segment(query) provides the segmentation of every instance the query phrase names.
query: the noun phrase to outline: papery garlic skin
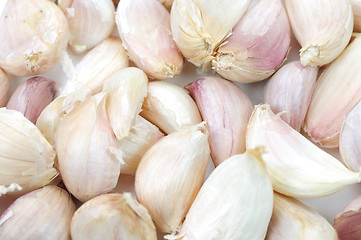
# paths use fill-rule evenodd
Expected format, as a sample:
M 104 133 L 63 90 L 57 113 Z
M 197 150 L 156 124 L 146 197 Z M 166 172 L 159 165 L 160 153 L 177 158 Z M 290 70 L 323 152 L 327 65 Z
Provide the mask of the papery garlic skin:
M 151 218 L 146 208 L 133 199 L 130 193 L 126 193 L 122 194 L 107 194 L 96 197 L 83 204 L 75 213 L 71 223 L 71 236 L 73 240 L 109 239 L 146 240 L 157 240 L 156 230 Z
M 0 68 L 0 107 L 4 107 L 6 104 L 9 98 L 10 93 L 10 86 L 8 77 L 6 73 Z
M 157 126 L 166 133 L 168 134 L 181 129 L 186 126 L 190 126 L 201 122 L 202 120 L 196 104 L 186 90 L 172 83 L 158 81 L 154 81 L 149 83 L 147 96 L 144 101 L 142 108 L 143 110 L 140 115 Z
M 261 0 L 246 13 L 232 30 L 232 34 L 223 42 L 217 51 L 216 57 L 212 62 L 213 69 L 224 78 L 241 83 L 246 83 L 260 81 L 265 79 L 272 75 L 281 65 L 285 60 L 290 47 L 291 37 L 291 31 L 286 12 L 282 4 L 281 0 Z
M 70 34 L 69 43 L 74 53 L 79 54 L 84 52 L 87 50 L 92 48 L 110 35 L 115 25 L 114 13 L 115 9 L 112 0 L 59 0 L 58 5 L 65 15 L 68 21 Z
M 0 218 L 0 239 L 53 239 L 70 240 L 70 228 L 71 220 L 76 209 L 76 207 L 69 193 L 62 189 L 56 186 L 47 186 L 31 192 L 18 198 L 2 215 Z
M 55 4 L 47 0 L 34 0 L 24 1 L 12 0 L 7 2 L 0 17 L 0 66 L 8 72 L 18 76 L 27 76 L 45 73 L 57 64 L 63 52 L 66 48 L 68 43 L 69 33 L 68 25 L 65 16 Z
M 195 100 L 204 120 L 210 135 L 209 140 L 211 151 L 211 156 L 215 166 L 217 166 L 226 159 L 235 154 L 243 153 L 246 148 L 245 137 L 247 124 L 253 109 L 253 105 L 247 95 L 235 84 L 217 77 L 204 77 L 184 87 L 190 92 L 190 94 Z
M 272 214 L 273 202 L 273 192 L 270 180 L 263 165 L 259 150 L 249 150 L 246 153 L 232 156 L 217 167 L 211 174 L 203 185 L 189 211 L 178 235 L 180 239 L 185 240 L 210 239 L 252 239 L 259 240 L 264 239 L 267 231 L 267 227 Z
M 272 217 L 268 229 L 266 240 L 287 240 L 291 239 L 300 240 L 312 239 L 327 240 L 337 240 L 337 233 L 327 220 L 315 211 L 304 204 L 293 198 L 282 195 L 274 191 L 274 203 Z
M 135 179 L 135 191 L 138 201 L 147 208 L 159 231 L 168 233 L 176 231 L 180 227 L 185 216 L 203 183 L 210 155 L 208 143 L 208 134 L 204 121 L 200 124 L 188 127 L 168 135 L 164 137 L 155 144 L 146 152 L 141 161 L 136 172 Z
M 361 32 L 361 0 L 350 0 L 350 2 L 352 6 L 353 15 L 354 21 L 353 31 L 356 32 Z
M 252 149 L 258 147 L 265 147 L 265 153 L 262 157 L 269 176 L 270 176 L 274 190 L 285 195 L 302 198 L 309 198 L 325 196 L 336 192 L 352 184 L 361 182 L 361 174 L 353 172 L 347 169 L 342 163 L 332 156 L 319 148 L 282 120 L 279 115 L 275 115 L 271 110 L 268 104 L 256 106 L 251 117 L 247 128 L 246 141 L 246 145 L 247 149 Z
M 152 78 L 161 80 L 171 78 L 179 74 L 183 68 L 183 58 L 171 36 L 170 23 L 170 16 L 168 11 L 156 0 L 123 0 L 118 3 L 116 17 L 116 21 L 120 37 L 127 52 L 130 57 L 135 64 L 144 71 Z
M 263 93 L 263 103 L 268 103 L 274 113 L 285 112 L 281 116 L 281 118 L 297 131 L 300 131 L 308 109 L 317 78 L 318 68 L 314 67 L 304 67 L 298 60 L 285 65 L 276 72 L 268 81 L 265 86 Z
M 252 0 L 228 0 L 224 1 L 218 0 L 175 0 L 172 6 L 171 15 L 171 28 L 174 40 L 185 58 L 198 67 L 202 67 L 204 71 L 210 67 L 216 53 L 216 50 L 226 38 L 230 35 L 233 28 L 246 11 L 251 1 Z
M 302 47 L 300 51 L 300 59 L 303 66 L 322 66 L 331 62 L 338 57 L 350 41 L 353 28 L 353 15 L 351 5 L 348 0 L 305 0 L 301 1 L 295 0 L 285 0 L 285 5 L 292 28 L 296 38 Z

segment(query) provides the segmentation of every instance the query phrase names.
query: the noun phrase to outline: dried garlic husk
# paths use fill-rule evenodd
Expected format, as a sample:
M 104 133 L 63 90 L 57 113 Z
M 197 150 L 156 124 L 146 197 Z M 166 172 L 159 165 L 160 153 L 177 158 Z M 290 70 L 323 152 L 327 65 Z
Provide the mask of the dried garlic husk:
M 50 104 L 53 100 L 56 92 L 55 85 L 55 81 L 42 77 L 32 77 L 21 84 L 17 87 L 15 91 L 10 98 L 6 106 L 7 109 L 11 109 L 16 110 L 24 114 L 25 117 L 35 124 L 39 116 L 45 107 Z
M 119 2 L 116 15 L 116 21 L 120 37 L 121 38 L 129 56 L 135 64 L 150 76 L 155 79 L 169 79 L 179 74 L 183 68 L 183 58 L 171 36 L 170 23 L 170 16 L 168 11 L 156 0 L 123 0 Z
M 357 37 L 336 60 L 329 65 L 316 83 L 304 124 L 303 129 L 309 134 L 313 141 L 325 147 L 338 147 L 339 143 L 339 134 L 344 117 L 361 99 L 361 65 L 359 60 L 361 57 L 361 37 Z
M 9 96 L 10 86 L 8 77 L 6 73 L 0 68 L 0 107 L 4 107 L 6 104 L 8 100 Z
M 190 92 L 190 94 L 195 100 L 202 115 L 203 120 L 207 122 L 207 127 L 210 136 L 209 140 L 211 151 L 211 155 L 215 166 L 217 166 L 226 159 L 233 155 L 245 152 L 246 147 L 245 138 L 247 124 L 253 109 L 253 105 L 247 95 L 235 84 L 217 77 L 204 77 L 184 87 Z
M 55 152 L 50 144 L 46 140 L 36 126 L 27 119 L 20 112 L 13 110 L 9 110 L 4 108 L 0 108 L 0 167 L 0 185 L 7 186 L 13 183 L 20 185 L 22 191 L 15 191 L 15 194 L 27 192 L 45 185 L 51 182 L 59 173 L 53 167 L 55 155 Z
M 119 160 L 116 151 L 118 144 L 108 120 L 106 108 L 107 95 L 103 93 L 96 94 L 98 95 L 88 97 L 70 112 L 64 115 L 62 119 L 58 124 L 56 131 L 55 147 L 57 152 L 59 167 L 63 182 L 68 190 L 78 199 L 83 202 L 88 200 L 94 197 L 108 192 L 116 186 L 119 175 L 121 158 Z
M 297 0 L 285 0 L 285 5 L 292 28 L 296 38 L 302 47 L 300 51 L 300 59 L 303 66 L 323 66 L 333 61 L 346 47 L 350 40 L 353 28 L 353 15 L 351 5 L 348 0 L 305 0 L 301 1 Z
M 274 190 L 286 195 L 294 197 L 306 198 L 319 197 L 334 193 L 349 185 L 361 182 L 361 174 L 350 171 L 340 162 L 332 156 L 319 148 L 282 120 L 279 115 L 275 115 L 271 110 L 269 104 L 257 105 L 248 123 L 246 138 L 246 145 L 247 149 L 251 149 L 263 146 L 266 148 L 263 158 L 267 171 L 272 181 Z
M 202 123 L 188 127 L 168 135 L 164 137 L 155 144 L 146 152 L 141 161 L 136 172 L 135 179 L 135 192 L 140 203 L 146 207 L 157 227 L 159 231 L 168 233 L 176 231 L 180 227 L 185 216 L 203 183 L 210 155 L 208 143 L 208 134 L 204 121 Z
M 274 73 L 285 60 L 290 47 L 291 35 L 291 31 L 286 12 L 282 4 L 281 0 L 261 0 L 246 13 L 232 30 L 232 35 L 224 41 L 217 51 L 216 57 L 212 62 L 213 67 L 217 73 L 227 79 L 242 83 L 254 82 L 266 79 Z
M 76 207 L 70 195 L 64 190 L 56 186 L 47 186 L 31 192 L 17 199 L 2 215 L 0 219 L 0 239 L 35 239 L 39 240 L 46 239 L 66 239 L 70 240 L 70 228 L 71 220 L 76 209 Z
M 170 10 L 174 1 L 175 0 L 158 0 L 163 6 L 169 10 Z
M 73 240 L 123 239 L 130 240 L 157 240 L 156 230 L 151 218 L 146 208 L 133 199 L 130 193 L 126 193 L 122 194 L 109 194 L 96 197 L 83 204 L 75 213 L 71 223 L 71 236 Z
M 216 168 L 211 174 L 203 185 L 189 211 L 178 235 L 182 240 L 211 239 L 250 239 L 259 240 L 264 239 L 267 231 L 267 227 L 272 214 L 273 202 L 273 192 L 270 180 L 263 165 L 260 150 L 248 150 L 246 153 L 232 156 Z
M 21 1 L 7 0 L 7 1 L 0 17 L 0 66 L 8 72 L 18 76 L 27 76 L 45 73 L 58 63 L 63 52 L 66 48 L 68 43 L 69 33 L 68 25 L 65 16 L 55 4 L 47 0 L 35 0 Z
M 274 113 L 285 112 L 285 114 L 281 115 L 281 118 L 297 131 L 299 132 L 306 115 L 317 78 L 318 68 L 312 67 L 304 67 L 298 60 L 285 65 L 280 69 L 270 78 L 265 86 L 263 94 L 263 103 L 268 103 Z
M 361 0 L 350 0 L 350 2 L 352 6 L 353 15 L 354 21 L 353 31 L 356 32 L 361 32 Z
M 203 70 L 207 70 L 211 66 L 211 62 L 214 58 L 217 49 L 226 38 L 230 35 L 233 28 L 237 23 L 246 11 L 251 1 L 252 0 L 175 0 L 172 6 L 171 15 L 171 26 L 173 37 L 184 57 L 194 64 L 198 67 L 203 67 Z
M 334 228 L 329 224 L 327 220 L 311 208 L 293 198 L 282 195 L 274 191 L 274 203 L 272 217 L 268 229 L 266 240 L 288 240 L 292 239 L 297 240 L 308 240 L 312 239 L 323 240 L 337 240 L 337 234 Z
M 201 122 L 202 120 L 196 104 L 186 90 L 172 83 L 160 81 L 155 81 L 149 83 L 147 96 L 144 101 L 142 109 L 144 110 L 140 114 L 140 115 L 154 124 L 168 134 L 181 129 L 186 126 L 190 126 Z
M 74 52 L 77 54 L 83 53 L 87 50 L 92 48 L 105 39 L 110 35 L 115 25 L 114 13 L 115 9 L 112 0 L 62 0 L 58 1 L 58 5 L 65 15 L 68 21 L 70 34 L 69 44 Z

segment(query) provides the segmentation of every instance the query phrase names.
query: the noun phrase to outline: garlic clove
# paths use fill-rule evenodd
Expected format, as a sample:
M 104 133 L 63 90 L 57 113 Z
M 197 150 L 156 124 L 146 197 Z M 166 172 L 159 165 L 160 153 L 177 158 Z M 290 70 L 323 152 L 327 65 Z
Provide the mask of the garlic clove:
M 169 10 L 170 10 L 174 1 L 175 0 L 158 0 L 163 6 Z
M 162 138 L 147 151 L 139 164 L 135 177 L 135 191 L 138 201 L 147 208 L 159 231 L 169 233 L 175 231 L 180 227 L 187 212 L 203 183 L 210 155 L 208 143 L 208 134 L 204 121 L 202 123 L 185 128 Z
M 271 179 L 274 190 L 285 195 L 294 197 L 307 198 L 320 197 L 334 193 L 349 185 L 361 182 L 361 174 L 350 171 L 340 162 L 332 156 L 319 148 L 291 127 L 280 118 L 279 114 L 275 115 L 271 110 L 268 104 L 256 106 L 251 117 L 247 128 L 246 139 L 246 145 L 247 149 L 252 149 L 258 147 L 264 146 L 266 153 L 262 156 L 268 173 Z
M 353 15 L 354 21 L 353 31 L 356 32 L 361 32 L 361 0 L 350 0 L 350 2 L 352 6 Z
M 207 122 L 207 127 L 210 136 L 209 140 L 211 151 L 211 155 L 215 166 L 217 166 L 226 159 L 235 154 L 243 153 L 246 147 L 245 138 L 247 124 L 253 109 L 253 105 L 247 95 L 237 85 L 223 79 L 216 77 L 204 77 L 186 86 L 185 87 L 194 99 L 202 115 L 203 120 Z
M 70 34 L 69 44 L 74 52 L 74 53 L 79 54 L 84 52 L 87 50 L 92 48 L 108 37 L 111 33 L 115 25 L 114 13 L 115 9 L 112 0 L 62 0 L 58 2 L 59 8 L 63 11 L 68 21 Z
M 226 38 L 230 35 L 233 28 L 246 11 L 251 1 L 252 0 L 228 0 L 224 1 L 218 0 L 175 0 L 172 6 L 171 15 L 171 28 L 174 39 L 183 56 L 198 67 L 202 67 L 204 72 L 209 68 L 216 52 L 216 50 Z
M 55 96 L 56 90 L 54 81 L 43 77 L 32 77 L 27 80 L 18 86 L 15 91 L 10 98 L 6 106 L 7 109 L 11 109 L 16 110 L 24 114 L 25 117 L 35 124 L 39 116 L 45 107 L 52 102 Z
M 103 87 L 103 92 L 109 93 L 107 108 L 108 115 L 111 126 L 117 139 L 121 140 L 129 135 L 130 128 L 135 122 L 136 117 L 141 110 L 142 104 L 147 94 L 148 78 L 142 70 L 134 67 L 129 67 L 114 73 L 106 82 Z
M 18 198 L 3 214 L 0 218 L 0 238 L 3 239 L 70 239 L 70 226 L 72 217 L 76 209 L 76 207 L 70 195 L 64 190 L 56 186 L 47 186 L 31 192 Z
M 265 86 L 263 93 L 263 102 L 269 104 L 273 112 L 285 112 L 285 114 L 281 115 L 281 118 L 297 131 L 299 132 L 306 115 L 317 78 L 318 68 L 312 67 L 304 67 L 298 60 L 285 65 L 274 74 L 268 81 Z
M 212 62 L 213 69 L 224 78 L 241 83 L 245 83 L 254 82 L 266 79 L 274 73 L 281 65 L 285 60 L 290 47 L 291 35 L 291 31 L 286 12 L 282 4 L 281 0 L 261 0 L 248 11 L 241 19 L 233 29 L 231 34 L 220 46 L 215 57 Z
M 69 33 L 68 25 L 65 16 L 61 11 L 53 2 L 46 0 L 30 0 L 28 1 L 7 1 L 0 17 L 0 66 L 8 72 L 18 76 L 27 76 L 45 73 L 57 64 L 60 59 L 63 52 L 66 48 L 68 43 Z
M 170 24 L 170 16 L 168 11 L 156 0 L 123 0 L 119 2 L 116 15 L 116 21 L 119 34 L 127 51 L 129 56 L 136 65 L 153 78 L 162 80 L 171 78 L 179 74 L 183 68 L 183 58 L 178 49 L 171 35 Z
M 9 98 L 10 86 L 9 80 L 7 75 L 0 67 L 0 107 L 4 107 L 6 104 Z
M 353 16 L 351 6 L 348 0 L 306 0 L 302 1 L 296 0 L 286 0 L 285 3 L 286 8 L 291 25 L 296 38 L 302 47 L 300 51 L 300 59 L 303 66 L 323 66 L 333 61 L 345 48 L 350 40 L 353 28 Z
M 147 96 L 144 101 L 140 115 L 157 126 L 168 134 L 181 129 L 186 126 L 194 125 L 200 123 L 202 120 L 196 104 L 186 90 L 172 83 L 160 81 L 154 81 L 149 83 Z
M 361 37 L 356 37 L 339 57 L 327 67 L 316 83 L 315 89 L 313 93 L 303 127 L 304 131 L 309 134 L 313 141 L 325 147 L 331 148 L 339 146 L 339 135 L 344 116 L 361 100 L 361 68 L 358 60 L 361 58 Z
M 133 199 L 130 193 L 126 193 L 122 194 L 107 194 L 96 197 L 83 204 L 75 213 L 71 223 L 71 236 L 73 240 L 88 239 L 86 240 L 97 239 L 123 239 L 136 240 L 140 239 L 157 240 L 156 230 L 151 218 L 146 208 Z
M 123 155 L 122 155 L 124 163 L 121 164 L 120 173 L 125 174 L 130 174 L 134 175 L 140 161 L 142 157 L 148 149 L 164 136 L 157 127 L 140 116 L 138 115 L 136 119 L 135 123 L 131 128 L 128 136 L 121 140 L 119 147 L 122 151 Z
M 203 185 L 189 211 L 178 235 L 183 240 L 208 239 L 264 239 L 272 213 L 273 203 L 273 192 L 271 182 L 263 165 L 260 150 L 248 150 L 246 153 L 232 156 L 217 167 L 211 174 Z

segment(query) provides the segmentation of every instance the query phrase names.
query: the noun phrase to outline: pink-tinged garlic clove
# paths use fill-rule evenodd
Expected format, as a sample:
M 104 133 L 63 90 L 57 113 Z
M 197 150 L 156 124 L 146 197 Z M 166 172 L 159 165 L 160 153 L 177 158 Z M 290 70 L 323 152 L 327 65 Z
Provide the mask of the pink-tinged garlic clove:
M 9 98 L 10 90 L 10 86 L 8 77 L 6 73 L 0 68 L 0 107 L 4 107 L 6 104 Z

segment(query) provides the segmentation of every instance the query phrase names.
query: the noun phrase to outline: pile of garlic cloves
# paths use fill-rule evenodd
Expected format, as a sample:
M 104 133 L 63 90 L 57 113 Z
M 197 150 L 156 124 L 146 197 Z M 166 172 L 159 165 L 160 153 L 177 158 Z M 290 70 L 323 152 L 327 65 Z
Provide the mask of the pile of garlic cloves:
M 359 194 L 361 178 L 361 62 L 361 0 L 158 0 L 2 0 L 0 7 L 0 239 L 177 239 L 181 240 L 296 239 L 358 239 L 360 232 L 360 197 L 352 199 Z M 311 202 L 315 197 L 331 210 L 329 214 Z M 343 198 L 336 202 L 317 198 L 336 196 Z M 345 188 L 353 194 L 342 197 Z

